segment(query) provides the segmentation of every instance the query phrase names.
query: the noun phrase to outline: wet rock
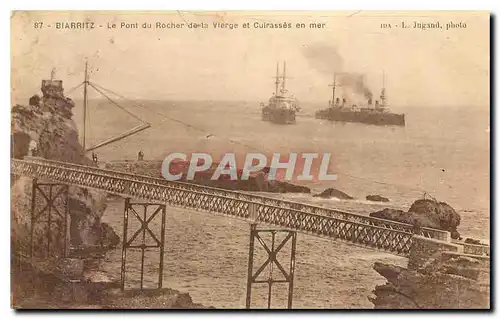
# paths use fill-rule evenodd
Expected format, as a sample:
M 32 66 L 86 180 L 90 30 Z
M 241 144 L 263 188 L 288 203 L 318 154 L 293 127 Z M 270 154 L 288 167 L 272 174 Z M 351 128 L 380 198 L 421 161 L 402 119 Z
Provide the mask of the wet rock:
M 114 248 L 120 244 L 120 238 L 116 233 L 113 228 L 106 223 L 102 223 L 100 224 L 101 230 L 101 238 L 100 238 L 102 246 L 108 248 Z
M 384 277 L 391 283 L 396 283 L 399 276 L 405 269 L 402 267 L 387 264 L 379 262 L 375 262 L 374 266 L 373 267 L 375 271 L 376 271 Z
M 345 193 L 341 191 L 334 188 L 329 188 L 325 190 L 322 193 L 314 195 L 313 197 L 329 198 L 348 199 L 352 199 L 354 198 Z
M 417 220 L 420 222 L 423 227 L 430 227 L 427 225 L 435 225 L 429 222 L 424 216 L 419 216 L 414 214 L 410 214 L 402 210 L 389 208 L 384 208 L 384 209 L 376 212 L 370 213 L 369 216 L 374 217 L 396 221 L 408 224 L 415 224 Z
M 417 224 L 421 227 L 439 229 L 451 232 L 451 237 L 454 239 L 458 239 L 460 235 L 457 230 L 457 228 L 460 223 L 460 215 L 450 206 L 446 203 L 428 199 L 421 199 L 416 201 L 415 201 L 407 212 L 400 210 L 386 208 L 380 211 L 370 213 L 371 218 L 372 217 L 382 218 L 400 222 L 414 225 Z
M 311 192 L 310 188 L 303 186 L 292 184 L 287 182 L 277 181 L 269 181 L 268 180 L 267 185 L 268 183 L 267 192 L 282 193 L 309 193 Z
M 388 280 L 387 284 L 377 286 L 373 292 L 374 296 L 368 298 L 377 309 L 486 309 L 490 307 L 489 300 L 490 283 L 483 278 L 489 278 L 489 262 L 483 262 L 463 256 L 447 257 L 440 256 L 432 260 L 425 268 L 410 270 L 386 263 L 376 262 L 373 267 L 377 272 Z
M 420 308 L 413 300 L 406 296 L 396 291 L 392 285 L 388 284 L 377 286 L 375 292 L 376 296 L 375 298 L 370 296 L 368 298 L 374 305 L 375 309 L 418 309 Z
M 466 238 L 464 242 L 464 243 L 469 244 L 479 245 L 483 245 L 480 240 L 478 240 L 470 238 Z
M 35 263 L 36 267 L 26 262 L 21 262 L 16 259 L 13 274 L 13 291 L 12 306 L 17 309 L 193 309 L 212 308 L 194 302 L 189 294 L 166 288 L 161 289 L 131 290 L 121 291 L 118 280 L 101 271 L 82 272 L 81 260 L 75 259 L 67 259 L 51 260 L 41 263 Z
M 107 238 L 118 237 L 115 232 L 114 236 L 102 232 L 104 226 L 101 224 L 101 218 L 107 206 L 106 203 L 107 197 L 106 193 L 73 186 L 70 188 L 69 209 L 71 217 L 71 222 L 70 226 L 71 232 L 71 244 L 74 246 L 100 246 L 103 242 L 104 238 L 101 238 L 101 234 L 109 237 Z M 112 231 L 108 228 L 105 228 L 107 232 Z M 105 243 L 110 243 L 107 239 Z M 108 248 L 115 247 L 112 245 Z
M 379 195 L 367 195 L 366 198 L 366 200 L 380 202 L 389 202 L 389 199 L 385 197 L 383 197 Z
M 455 233 L 455 238 L 452 236 L 455 240 L 458 233 L 457 228 L 461 219 L 459 214 L 450 206 L 446 203 L 428 199 L 420 199 L 422 200 L 417 200 L 410 206 L 409 212 L 418 215 L 422 215 L 426 216 L 437 225 L 440 225 L 436 228 L 449 231 Z
M 173 289 L 164 288 L 164 289 L 131 290 L 123 292 L 119 290 L 111 291 L 103 296 L 101 303 L 104 308 L 117 309 L 198 309 L 209 308 L 216 309 L 213 307 L 208 307 L 198 303 L 194 303 L 191 297 L 188 293 L 182 293 Z

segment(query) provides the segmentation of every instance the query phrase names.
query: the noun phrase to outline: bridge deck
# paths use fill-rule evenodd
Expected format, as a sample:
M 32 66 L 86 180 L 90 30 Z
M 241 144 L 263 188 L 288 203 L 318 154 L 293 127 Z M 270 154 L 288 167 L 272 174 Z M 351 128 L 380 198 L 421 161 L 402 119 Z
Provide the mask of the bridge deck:
M 120 196 L 151 200 L 237 218 L 253 222 L 270 224 L 313 235 L 346 241 L 355 244 L 407 257 L 411 246 L 412 234 L 412 225 L 375 218 L 323 207 L 282 200 L 263 196 L 186 183 L 169 181 L 162 179 L 87 166 L 48 160 L 41 158 L 25 158 L 24 160 L 12 159 L 11 170 L 13 174 L 26 176 L 101 190 Z M 434 229 L 422 228 L 420 235 L 445 241 L 449 232 Z

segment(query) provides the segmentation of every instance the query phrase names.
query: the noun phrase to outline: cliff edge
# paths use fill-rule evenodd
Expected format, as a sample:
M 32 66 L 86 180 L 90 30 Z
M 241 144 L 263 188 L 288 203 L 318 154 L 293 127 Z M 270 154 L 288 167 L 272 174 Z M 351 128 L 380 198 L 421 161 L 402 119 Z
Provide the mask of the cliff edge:
M 94 264 L 104 251 L 120 244 L 120 238 L 108 224 L 100 222 L 106 207 L 107 192 L 98 191 L 72 186 L 68 188 L 69 198 L 68 203 L 70 216 L 69 235 L 70 244 L 81 254 L 70 253 L 76 258 L 57 256 L 45 256 L 39 259 L 36 253 L 42 253 L 47 250 L 47 223 L 38 223 L 33 232 L 34 263 L 29 257 L 30 249 L 32 202 L 32 179 L 28 177 L 11 175 L 11 243 L 12 247 L 11 272 L 11 281 L 12 307 L 18 309 L 113 309 L 176 308 L 205 308 L 205 306 L 193 302 L 189 294 L 166 288 L 152 291 L 129 291 L 121 292 L 113 275 L 101 272 Z M 43 80 L 42 85 L 43 97 L 36 95 L 29 99 L 28 105 L 14 105 L 11 110 L 12 121 L 11 128 L 11 158 L 22 159 L 26 156 L 35 156 L 47 159 L 91 166 L 95 165 L 85 154 L 85 150 L 78 140 L 78 132 L 72 117 L 73 101 L 63 95 L 62 82 L 57 80 Z M 35 204 L 37 209 L 35 214 L 40 214 L 43 207 L 49 204 L 47 199 L 37 195 Z M 51 247 L 64 247 L 64 237 L 50 237 Z M 91 252 L 97 248 L 95 256 Z
M 43 97 L 36 95 L 30 98 L 28 105 L 16 105 L 12 107 L 11 138 L 11 157 L 21 159 L 25 156 L 29 155 L 41 157 L 48 159 L 86 165 L 93 165 L 92 161 L 85 156 L 85 151 L 78 141 L 78 132 L 75 123 L 72 118 L 72 111 L 74 104 L 71 99 L 64 97 L 61 86 L 61 90 L 44 90 L 42 87 Z M 71 216 L 70 235 L 70 241 L 73 246 L 91 246 L 102 245 L 106 247 L 115 247 L 119 242 L 119 238 L 111 228 L 100 222 L 106 206 L 106 193 L 84 189 L 77 187 L 69 187 L 69 211 Z M 31 178 L 12 176 L 11 188 L 12 216 L 12 241 L 15 249 L 23 251 L 27 249 L 31 211 Z M 101 235 L 106 241 L 100 242 Z
M 426 265 L 416 270 L 412 270 L 393 265 L 378 262 L 374 263 L 374 270 L 387 279 L 387 284 L 377 286 L 373 292 L 374 296 L 368 298 L 374 305 L 376 309 L 489 309 L 490 305 L 490 269 L 489 260 L 483 259 L 478 259 L 458 254 L 444 254 L 429 260 Z

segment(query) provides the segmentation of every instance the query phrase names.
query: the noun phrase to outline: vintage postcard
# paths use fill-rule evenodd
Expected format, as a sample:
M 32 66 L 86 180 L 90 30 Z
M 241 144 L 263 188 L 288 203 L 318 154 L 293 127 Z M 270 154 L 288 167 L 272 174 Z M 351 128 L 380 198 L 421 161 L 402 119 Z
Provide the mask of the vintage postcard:
M 12 11 L 11 18 L 11 297 L 14 309 L 490 309 L 490 13 L 483 11 L 236 11 Z

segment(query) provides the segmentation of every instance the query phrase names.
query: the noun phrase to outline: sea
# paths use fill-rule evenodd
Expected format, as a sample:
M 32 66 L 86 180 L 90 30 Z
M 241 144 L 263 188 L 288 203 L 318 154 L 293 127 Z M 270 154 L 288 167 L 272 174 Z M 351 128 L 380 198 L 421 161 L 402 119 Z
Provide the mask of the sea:
M 242 154 L 253 152 L 289 154 L 307 152 L 330 153 L 337 179 L 333 181 L 297 182 L 311 188 L 312 194 L 265 194 L 274 197 L 340 209 L 366 215 L 386 207 L 407 210 L 415 200 L 431 196 L 452 206 L 461 216 L 459 231 L 464 238 L 470 237 L 490 242 L 490 107 L 422 106 L 399 108 L 395 112 L 406 114 L 406 127 L 393 127 L 333 122 L 315 119 L 314 112 L 326 106 L 318 103 L 303 103 L 295 125 L 280 125 L 261 121 L 259 102 L 209 101 L 161 101 L 116 99 L 117 104 L 150 124 L 150 128 L 96 150 L 99 161 L 134 160 L 141 149 L 147 160 L 162 160 L 167 154 L 175 152 L 187 153 L 198 152 L 209 153 L 215 158 L 227 152 Z M 249 225 L 242 221 L 181 208 L 167 207 L 163 286 L 189 293 L 195 302 L 222 308 L 245 308 L 249 240 Z M 298 234 L 293 299 L 293 308 L 372 308 L 369 297 L 376 285 L 383 284 L 386 280 L 372 269 L 376 261 L 406 266 L 405 258 L 344 243 Z M 86 142 L 89 146 L 123 133 L 139 124 L 139 120 L 112 103 L 100 99 L 90 101 L 86 118 Z M 102 219 L 122 235 L 124 203 L 122 199 L 111 199 Z M 140 284 L 140 255 L 139 251 L 129 253 L 127 258 L 127 285 L 134 288 Z M 157 284 L 159 253 L 150 250 L 146 259 L 144 281 L 146 286 L 153 287 Z M 109 274 L 120 277 L 121 248 L 109 252 L 102 266 Z M 273 285 L 271 308 L 286 308 L 288 285 L 278 283 Z M 268 284 L 256 284 L 252 293 L 252 308 L 267 308 Z M 311 196 L 331 186 L 353 196 L 354 200 L 323 199 Z M 82 108 L 76 104 L 74 118 L 81 134 L 83 130 Z M 364 198 L 372 193 L 391 199 L 388 203 L 369 202 Z M 290 258 L 288 243 L 278 255 L 287 266 Z M 265 260 L 264 251 L 256 251 L 256 264 Z M 272 277 L 279 277 L 279 271 L 275 266 Z M 159 220 L 151 224 L 159 227 Z

